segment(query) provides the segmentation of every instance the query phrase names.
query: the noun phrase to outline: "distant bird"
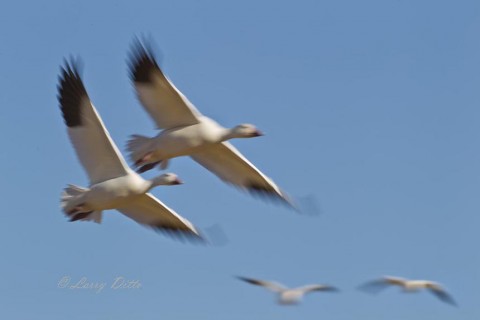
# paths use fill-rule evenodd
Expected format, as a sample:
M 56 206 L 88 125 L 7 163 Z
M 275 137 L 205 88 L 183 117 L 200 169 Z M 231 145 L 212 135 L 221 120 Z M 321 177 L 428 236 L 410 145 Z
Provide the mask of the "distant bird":
M 133 135 L 126 145 L 131 158 L 140 173 L 151 169 L 158 165 L 163 169 L 167 168 L 169 159 L 181 156 L 190 156 L 197 162 L 226 182 L 256 195 L 266 196 L 272 199 L 277 199 L 293 207 L 291 200 L 271 179 L 266 176 L 251 163 L 233 146 L 227 140 L 235 138 L 249 138 L 263 135 L 256 127 L 250 124 L 241 124 L 233 128 L 229 129 L 223 127 L 213 120 L 201 114 L 195 107 L 173 84 L 161 70 L 148 46 L 136 39 L 129 62 L 130 74 L 139 99 L 144 108 L 156 123 L 157 128 L 163 130 L 157 136 L 150 138 L 139 135 Z
M 358 288 L 362 290 L 371 293 L 375 294 L 386 288 L 390 286 L 398 286 L 402 288 L 404 292 L 416 292 L 424 289 L 428 290 L 441 300 L 452 305 L 456 305 L 456 303 L 453 299 L 445 290 L 440 284 L 432 281 L 424 280 L 412 280 L 401 278 L 389 276 L 384 276 L 383 278 L 376 280 L 368 282 Z
M 338 291 L 338 289 L 334 287 L 327 285 L 315 284 L 294 288 L 287 288 L 280 284 L 276 282 L 266 281 L 243 277 L 236 277 L 239 279 L 254 285 L 262 286 L 271 291 L 276 292 L 278 299 L 278 303 L 284 305 L 290 305 L 299 303 L 305 294 L 310 292 L 317 291 Z
M 92 104 L 73 60 L 62 68 L 58 88 L 58 98 L 60 106 L 70 139 L 78 157 L 90 180 L 90 187 L 86 188 L 70 185 L 65 189 L 62 195 L 61 204 L 64 212 L 72 221 L 83 220 L 92 220 L 100 224 L 102 217 L 102 210 L 115 209 L 139 223 L 180 238 L 201 239 L 199 232 L 190 222 L 173 211 L 147 191 L 158 185 L 174 185 L 182 183 L 175 174 L 167 173 L 150 180 L 145 180 L 128 166 L 110 136 L 95 108 Z

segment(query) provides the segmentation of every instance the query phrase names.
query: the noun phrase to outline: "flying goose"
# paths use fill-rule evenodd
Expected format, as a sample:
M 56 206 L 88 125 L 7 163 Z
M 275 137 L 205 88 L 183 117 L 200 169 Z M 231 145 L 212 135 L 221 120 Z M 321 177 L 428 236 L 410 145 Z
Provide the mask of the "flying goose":
M 201 239 L 199 232 L 190 222 L 166 206 L 148 191 L 159 185 L 173 185 L 181 183 L 177 176 L 171 173 L 164 174 L 151 180 L 145 180 L 128 166 L 109 134 L 100 117 L 90 100 L 75 63 L 65 61 L 65 65 L 62 69 L 58 87 L 58 99 L 69 137 L 78 157 L 90 180 L 90 188 L 86 188 L 70 185 L 64 189 L 61 200 L 61 206 L 65 214 L 70 217 L 70 221 L 85 220 L 92 220 L 100 224 L 103 210 L 115 209 L 139 223 L 180 238 Z
M 180 156 L 190 156 L 197 162 L 227 183 L 234 185 L 255 195 L 259 195 L 280 200 L 293 208 L 291 200 L 274 182 L 260 171 L 233 146 L 227 140 L 234 138 L 249 138 L 263 135 L 256 127 L 250 124 L 241 124 L 231 129 L 224 128 L 213 120 L 201 114 L 195 107 L 174 85 L 160 69 L 149 46 L 135 39 L 129 62 L 130 76 L 141 104 L 154 121 L 158 129 L 163 130 L 157 136 L 150 138 L 139 135 L 133 135 L 126 145 L 131 158 L 140 173 L 151 169 L 157 165 L 164 169 L 168 166 L 169 159 Z
M 402 288 L 404 292 L 417 292 L 423 289 L 427 289 L 428 290 L 441 300 L 452 305 L 456 305 L 456 303 L 453 299 L 445 290 L 440 284 L 432 281 L 424 280 L 412 280 L 401 278 L 389 276 L 385 276 L 380 279 L 374 280 L 366 283 L 361 286 L 360 285 L 360 289 L 367 292 L 375 294 L 386 288 L 390 286 L 397 286 Z
M 317 291 L 338 291 L 338 289 L 334 287 L 327 285 L 315 284 L 294 288 L 287 288 L 280 284 L 276 282 L 266 281 L 243 277 L 238 276 L 238 279 L 242 280 L 251 284 L 261 286 L 277 294 L 278 303 L 284 305 L 290 305 L 299 303 L 305 294 L 310 292 Z

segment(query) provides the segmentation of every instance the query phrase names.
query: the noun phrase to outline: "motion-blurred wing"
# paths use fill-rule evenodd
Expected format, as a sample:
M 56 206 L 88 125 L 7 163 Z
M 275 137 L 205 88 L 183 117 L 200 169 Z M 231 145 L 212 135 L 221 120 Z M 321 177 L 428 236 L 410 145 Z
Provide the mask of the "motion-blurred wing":
M 312 285 L 308 285 L 301 287 L 300 287 L 296 289 L 306 293 L 314 291 L 338 291 L 338 289 L 332 286 L 328 285 L 323 285 L 316 284 Z
M 403 286 L 408 280 L 407 280 L 403 278 L 388 276 L 384 276 L 383 279 L 384 282 L 391 285 Z
M 368 293 L 375 294 L 376 294 L 390 286 L 384 279 L 379 279 L 381 280 L 375 280 L 365 283 L 358 287 L 358 289 Z
M 270 179 L 261 172 L 251 163 L 232 145 L 228 142 L 224 142 L 206 147 L 201 151 L 196 153 L 191 156 L 194 160 L 226 182 L 248 191 L 253 195 L 257 195 L 273 199 L 280 200 L 289 206 L 294 207 L 294 205 L 285 193 Z
M 138 197 L 135 201 L 133 201 L 126 206 L 121 207 L 116 209 L 130 218 L 141 224 L 152 228 L 158 231 L 163 232 L 179 239 L 184 239 L 202 240 L 200 234 L 191 222 L 177 214 L 177 213 L 165 205 L 151 194 L 147 193 Z
M 68 134 L 78 157 L 89 177 L 91 185 L 97 183 L 127 174 L 129 168 L 117 147 L 112 140 L 100 117 L 91 102 L 89 98 L 76 66 L 72 62 L 65 65 L 62 69 L 58 87 L 58 98 L 65 123 L 68 128 Z
M 242 277 L 236 277 L 239 279 L 254 285 L 262 286 L 274 292 L 280 292 L 286 289 L 284 286 L 278 283 L 274 282 L 259 280 L 250 278 Z
M 441 288 L 429 288 L 429 291 L 435 295 L 438 298 L 444 302 L 455 306 L 457 305 L 454 299 L 445 291 Z
M 164 74 L 158 65 L 151 50 L 148 46 L 136 39 L 132 48 L 132 52 L 129 63 L 130 76 L 135 86 L 136 92 L 141 103 L 146 110 L 155 122 L 159 129 L 167 129 L 195 124 L 199 122 L 198 119 L 201 115 L 199 111 L 192 104 L 173 84 Z

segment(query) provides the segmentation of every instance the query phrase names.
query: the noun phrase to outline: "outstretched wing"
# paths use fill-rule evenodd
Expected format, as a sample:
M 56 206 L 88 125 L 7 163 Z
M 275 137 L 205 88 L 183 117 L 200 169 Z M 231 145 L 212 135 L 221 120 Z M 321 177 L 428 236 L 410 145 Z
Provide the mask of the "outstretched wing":
M 358 287 L 358 289 L 371 294 L 376 294 L 382 291 L 390 286 L 384 279 L 379 279 L 371 281 L 370 281 L 363 284 Z
M 405 285 L 405 284 L 408 280 L 403 278 L 397 277 L 388 276 L 384 276 L 382 280 L 387 284 L 401 286 Z
M 442 301 L 449 304 L 456 306 L 457 305 L 454 299 L 442 288 L 438 286 L 433 286 L 435 287 L 429 287 L 429 291 Z
M 197 118 L 202 116 L 198 110 L 193 105 L 173 84 L 164 74 L 157 63 L 149 46 L 137 39 L 135 39 L 131 52 L 132 52 L 129 61 L 130 76 L 135 86 L 136 92 L 139 99 L 144 108 L 149 114 L 155 122 L 159 129 L 167 129 L 195 124 L 199 122 Z
M 335 291 L 339 291 L 338 289 L 332 286 L 328 285 L 312 284 L 314 285 L 309 285 L 303 286 L 295 289 L 293 290 L 298 290 L 304 293 L 307 293 L 315 291 L 329 291 L 333 292 Z
M 58 87 L 58 99 L 60 106 L 70 139 L 78 157 L 88 176 L 91 184 L 97 183 L 127 174 L 130 169 L 129 168 L 117 147 L 112 140 L 99 115 L 90 100 L 76 66 L 74 62 L 68 63 L 67 61 L 62 69 Z
M 226 182 L 245 190 L 255 196 L 260 196 L 281 201 L 291 207 L 295 207 L 289 198 L 273 181 L 266 176 L 251 163 L 232 145 L 228 141 L 204 147 L 201 151 L 196 153 L 191 156 L 194 160 Z
M 269 281 L 266 281 L 249 278 L 238 276 L 237 278 L 251 284 L 255 285 L 262 286 L 274 292 L 280 292 L 286 290 L 286 288 L 282 285 L 278 283 Z
M 138 197 L 135 201 L 131 202 L 127 205 L 116 209 L 128 217 L 143 225 L 147 226 L 156 230 L 180 239 L 203 240 L 199 232 L 192 223 L 187 220 L 165 205 L 159 200 L 151 194 L 147 193 Z

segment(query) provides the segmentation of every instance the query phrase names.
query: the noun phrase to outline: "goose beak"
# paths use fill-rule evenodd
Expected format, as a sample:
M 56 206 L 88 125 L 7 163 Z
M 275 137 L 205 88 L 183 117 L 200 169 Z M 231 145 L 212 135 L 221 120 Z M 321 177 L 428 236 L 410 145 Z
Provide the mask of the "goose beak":
M 264 134 L 262 131 L 258 130 L 256 130 L 253 135 L 254 137 L 263 136 Z

